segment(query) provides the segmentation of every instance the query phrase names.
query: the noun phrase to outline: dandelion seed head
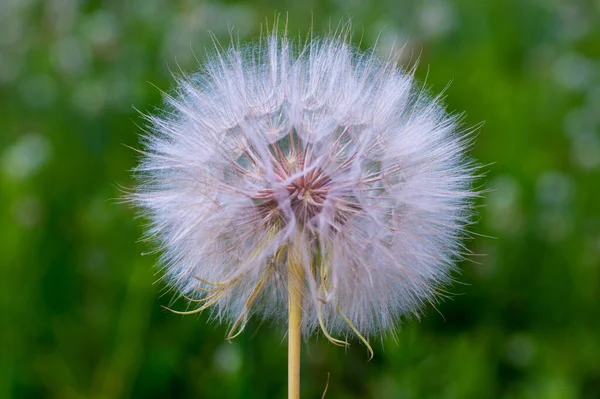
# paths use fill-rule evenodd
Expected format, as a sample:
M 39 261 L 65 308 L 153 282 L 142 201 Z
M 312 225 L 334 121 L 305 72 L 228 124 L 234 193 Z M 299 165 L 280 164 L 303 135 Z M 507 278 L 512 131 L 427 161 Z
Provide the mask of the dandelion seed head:
M 306 335 L 321 328 L 325 334 L 359 334 L 367 336 L 389 330 L 405 315 L 418 313 L 424 304 L 433 300 L 466 250 L 461 243 L 470 222 L 474 164 L 465 156 L 471 138 L 460 130 L 456 116 L 448 114 L 437 98 L 432 98 L 417 84 L 411 73 L 399 67 L 393 58 L 384 61 L 370 52 L 362 52 L 339 36 L 300 42 L 273 33 L 257 44 L 218 49 L 197 74 L 180 77 L 175 92 L 166 96 L 166 109 L 160 116 L 148 115 L 150 128 L 144 139 L 145 152 L 136 171 L 141 183 L 133 198 L 150 219 L 149 236 L 162 244 L 162 260 L 169 283 L 196 305 L 193 312 L 211 308 L 216 319 L 232 322 L 231 337 L 241 331 L 252 314 L 277 321 L 287 321 L 288 258 L 294 248 L 304 273 L 303 331 Z

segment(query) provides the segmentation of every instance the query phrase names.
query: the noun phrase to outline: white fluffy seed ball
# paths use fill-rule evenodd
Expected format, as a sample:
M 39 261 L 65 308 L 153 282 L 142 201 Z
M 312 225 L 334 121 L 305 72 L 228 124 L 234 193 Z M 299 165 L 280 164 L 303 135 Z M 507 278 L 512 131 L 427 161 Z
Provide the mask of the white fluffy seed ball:
M 383 60 L 370 53 L 361 52 L 339 36 L 300 42 L 272 34 L 258 43 L 215 52 L 199 73 L 180 78 L 175 93 L 166 96 L 167 108 L 160 116 L 147 116 L 151 127 L 144 138 L 145 153 L 136 172 L 141 182 L 133 198 L 151 221 L 149 236 L 160 241 L 165 272 L 170 284 L 198 306 L 191 313 L 211 308 L 216 319 L 231 321 L 233 337 L 252 315 L 287 322 L 288 256 L 294 249 L 304 271 L 303 333 L 321 329 L 327 337 L 347 333 L 367 336 L 392 329 L 404 314 L 417 314 L 424 304 L 434 299 L 439 287 L 449 281 L 451 270 L 465 252 L 462 243 L 472 212 L 474 165 L 466 155 L 471 137 L 459 129 L 456 116 L 448 115 L 442 105 L 418 87 L 412 74 L 398 67 L 395 59 Z

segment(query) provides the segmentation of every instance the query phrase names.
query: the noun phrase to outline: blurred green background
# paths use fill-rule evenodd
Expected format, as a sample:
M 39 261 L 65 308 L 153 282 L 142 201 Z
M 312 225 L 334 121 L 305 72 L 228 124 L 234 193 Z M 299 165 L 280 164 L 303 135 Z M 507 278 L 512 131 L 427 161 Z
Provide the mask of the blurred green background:
M 417 75 L 435 94 L 452 82 L 445 95 L 449 110 L 467 113 L 467 126 L 485 121 L 472 154 L 487 166 L 488 176 L 479 183 L 492 190 L 480 204 L 478 236 L 467 244 L 478 255 L 462 265 L 452 299 L 428 310 L 422 320 L 407 320 L 397 336 L 374 342 L 375 358 L 368 364 L 366 351 L 357 340 L 347 352 L 315 336 L 304 346 L 302 370 L 303 398 L 320 398 L 330 372 L 327 398 L 600 398 L 600 1 L 457 1 L 331 0 L 224 2 L 147 0 L 128 1 L 0 0 L 0 398 L 284 398 L 286 394 L 286 331 L 256 321 L 232 344 L 225 343 L 226 326 L 207 324 L 207 315 L 179 317 L 160 308 L 171 301 L 155 265 L 157 258 L 140 239 L 144 224 L 130 207 L 118 203 L 122 187 L 134 186 L 130 171 L 138 157 L 128 146 L 139 147 L 141 117 L 134 108 L 150 113 L 162 104 L 160 92 L 173 86 L 171 70 L 193 72 L 211 41 L 209 29 L 225 44 L 232 26 L 242 41 L 255 39 L 266 19 L 272 22 L 276 11 L 288 12 L 290 31 L 305 33 L 313 22 L 315 33 L 324 34 L 342 18 L 352 17 L 356 37 L 366 49 L 377 41 L 381 54 L 403 45 L 407 62 L 421 56 Z

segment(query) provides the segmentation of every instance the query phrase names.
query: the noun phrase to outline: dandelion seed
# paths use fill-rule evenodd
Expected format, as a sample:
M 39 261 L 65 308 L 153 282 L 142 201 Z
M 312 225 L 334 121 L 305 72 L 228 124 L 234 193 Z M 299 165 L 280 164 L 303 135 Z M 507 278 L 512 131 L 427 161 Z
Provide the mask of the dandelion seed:
M 433 100 L 416 85 L 412 74 L 399 68 L 394 59 L 384 60 L 358 50 L 341 37 L 313 39 L 303 44 L 273 33 L 258 45 L 236 46 L 217 52 L 197 75 L 180 77 L 175 94 L 166 96 L 167 110 L 161 116 L 147 116 L 152 130 L 144 137 L 145 153 L 137 171 L 142 183 L 133 198 L 151 219 L 149 235 L 162 243 L 166 278 L 196 307 L 187 314 L 211 308 L 218 319 L 232 322 L 228 340 L 240 334 L 251 315 L 290 324 L 290 343 L 293 327 L 306 335 L 320 330 L 333 344 L 344 346 L 349 343 L 335 337 L 354 335 L 370 349 L 367 338 L 393 329 L 405 314 L 418 314 L 425 302 L 432 301 L 465 251 L 461 243 L 471 216 L 473 164 L 465 155 L 470 138 L 458 130 L 456 116 L 448 115 L 437 98 Z

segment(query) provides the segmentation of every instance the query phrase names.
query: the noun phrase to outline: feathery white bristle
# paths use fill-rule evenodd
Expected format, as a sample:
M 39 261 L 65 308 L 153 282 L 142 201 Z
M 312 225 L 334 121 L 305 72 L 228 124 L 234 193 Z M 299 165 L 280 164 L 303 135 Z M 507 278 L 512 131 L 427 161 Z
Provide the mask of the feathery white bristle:
M 326 334 L 359 333 L 366 336 L 392 328 L 404 314 L 417 313 L 423 304 L 433 299 L 464 250 L 460 244 L 470 220 L 474 166 L 465 155 L 470 138 L 458 130 L 456 117 L 448 115 L 438 101 L 429 97 L 417 86 L 412 75 L 398 68 L 394 59 L 384 60 L 356 49 L 339 37 L 316 39 L 302 45 L 272 33 L 261 45 L 235 46 L 214 55 L 198 74 L 181 78 L 174 96 L 167 96 L 167 109 L 163 115 L 147 117 L 153 127 L 144 140 L 145 154 L 137 171 L 142 183 L 133 198 L 151 220 L 150 236 L 162 243 L 166 276 L 175 288 L 241 329 L 250 315 L 285 321 L 287 317 L 287 252 L 290 244 L 299 249 L 305 272 L 305 298 L 303 306 L 303 329 L 306 334 L 323 327 Z

